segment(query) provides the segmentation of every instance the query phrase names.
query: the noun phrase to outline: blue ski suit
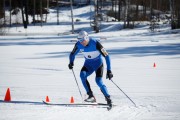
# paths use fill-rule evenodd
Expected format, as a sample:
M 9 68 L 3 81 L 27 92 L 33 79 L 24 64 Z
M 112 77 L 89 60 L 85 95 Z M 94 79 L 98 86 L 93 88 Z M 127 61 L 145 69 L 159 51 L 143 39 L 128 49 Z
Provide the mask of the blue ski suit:
M 102 80 L 103 74 L 103 63 L 102 56 L 104 56 L 106 61 L 107 69 L 107 70 L 111 70 L 111 65 L 110 58 L 108 54 L 102 45 L 95 39 L 90 37 L 89 40 L 89 42 L 87 46 L 83 46 L 79 41 L 75 44 L 74 48 L 70 54 L 69 58 L 70 62 L 70 63 L 74 63 L 75 57 L 78 54 L 76 53 L 82 52 L 83 56 L 84 54 L 85 61 L 80 73 L 80 77 L 83 85 L 87 93 L 92 92 L 88 80 L 87 82 L 87 77 L 93 73 L 95 70 L 96 74 L 96 78 L 95 79 L 97 84 L 104 95 L 106 97 L 110 96 L 105 85 L 104 84 Z

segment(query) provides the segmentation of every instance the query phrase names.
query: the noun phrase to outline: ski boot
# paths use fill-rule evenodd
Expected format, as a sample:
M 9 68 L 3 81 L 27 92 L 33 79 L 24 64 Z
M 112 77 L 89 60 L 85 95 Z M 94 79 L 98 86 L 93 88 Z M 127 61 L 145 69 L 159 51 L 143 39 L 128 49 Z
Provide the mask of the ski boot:
M 88 98 L 87 98 L 83 101 L 88 102 L 89 102 L 93 103 L 97 101 L 96 100 L 92 92 L 88 92 L 87 95 L 88 93 Z
M 110 110 L 112 107 L 112 99 L 111 101 L 110 96 L 106 96 L 108 97 L 105 97 L 107 102 L 108 108 L 106 109 Z

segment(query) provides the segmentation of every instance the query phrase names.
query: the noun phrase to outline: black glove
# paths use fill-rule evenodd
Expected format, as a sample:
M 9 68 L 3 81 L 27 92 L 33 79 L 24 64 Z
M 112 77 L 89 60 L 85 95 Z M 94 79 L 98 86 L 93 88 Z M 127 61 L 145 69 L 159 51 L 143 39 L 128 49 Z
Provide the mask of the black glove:
M 73 69 L 74 63 L 69 63 L 68 67 L 70 68 L 68 69 Z
M 106 79 L 112 80 L 110 79 L 114 76 L 113 75 L 111 71 L 111 70 L 107 70 Z

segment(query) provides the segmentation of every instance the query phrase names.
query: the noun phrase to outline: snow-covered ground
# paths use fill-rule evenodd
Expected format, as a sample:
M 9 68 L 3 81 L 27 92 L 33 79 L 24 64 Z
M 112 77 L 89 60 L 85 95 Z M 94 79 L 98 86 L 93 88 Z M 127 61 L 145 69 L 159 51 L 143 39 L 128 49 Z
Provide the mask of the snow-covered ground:
M 105 78 L 106 71 L 104 69 L 104 81 L 112 97 L 113 103 L 117 105 L 110 112 L 103 108 L 88 107 L 82 108 L 68 107 L 52 106 L 48 106 L 40 104 L 49 95 L 50 101 L 58 103 L 69 103 L 71 96 L 73 96 L 76 104 L 82 102 L 72 71 L 68 69 L 69 55 L 70 51 L 73 49 L 74 43 L 72 40 L 76 40 L 76 34 L 64 35 L 58 35 L 58 33 L 63 33 L 71 30 L 70 17 L 70 11 L 67 10 L 61 11 L 62 18 L 64 22 L 58 26 L 54 24 L 41 26 L 29 26 L 26 32 L 22 27 L 9 28 L 9 33 L 12 36 L 0 36 L 0 100 L 4 100 L 4 98 L 7 88 L 10 88 L 12 101 L 19 101 L 16 103 L 4 103 L 0 102 L 0 120 L 54 120 L 60 119 L 63 120 L 77 120 L 81 119 L 88 120 L 170 120 L 180 120 L 180 65 L 180 30 L 171 31 L 169 26 L 161 27 L 161 32 L 152 33 L 147 30 L 148 26 L 144 26 L 133 29 L 118 30 L 121 26 L 121 24 L 111 22 L 102 24 L 102 28 L 100 33 L 96 34 L 91 31 L 88 14 L 90 7 L 84 7 L 75 10 L 74 14 L 76 19 L 81 19 L 81 22 L 75 23 L 75 30 L 85 29 L 91 34 L 89 35 L 99 39 L 110 55 L 112 63 L 112 71 L 114 75 L 113 81 L 136 103 L 137 107 L 135 107 L 113 83 Z M 79 76 L 79 72 L 85 59 L 79 54 L 76 59 L 74 69 L 83 97 L 85 97 L 85 91 L 81 83 Z M 105 102 L 104 97 L 94 81 L 94 74 L 88 78 L 98 102 Z M 52 13 L 48 19 L 55 23 L 55 13 Z M 13 34 L 20 35 L 15 37 Z M 153 66 L 155 62 L 156 67 Z M 36 35 L 32 35 L 34 32 Z

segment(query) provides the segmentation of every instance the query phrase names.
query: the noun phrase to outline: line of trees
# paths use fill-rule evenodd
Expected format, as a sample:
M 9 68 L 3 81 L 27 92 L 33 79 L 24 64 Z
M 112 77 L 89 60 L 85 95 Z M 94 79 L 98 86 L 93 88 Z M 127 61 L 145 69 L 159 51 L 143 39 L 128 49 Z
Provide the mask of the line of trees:
M 180 28 L 180 0 L 97 0 L 99 3 L 99 5 L 97 9 L 100 8 L 106 7 L 107 4 L 104 3 L 110 3 L 111 5 L 111 10 L 108 15 L 109 15 L 115 18 L 119 21 L 124 21 L 124 27 L 126 28 L 133 27 L 131 23 L 132 23 L 135 21 L 151 21 L 154 17 L 158 17 L 160 14 L 164 13 L 171 14 L 171 21 L 172 29 L 179 28 Z
M 74 4 L 78 2 L 85 2 L 88 4 L 95 2 L 97 3 L 95 7 L 97 7 L 95 12 L 97 12 L 96 15 L 99 15 L 100 9 L 105 8 L 110 5 L 111 6 L 110 15 L 115 18 L 119 21 L 124 21 L 124 27 L 127 28 L 132 27 L 132 23 L 135 21 L 141 21 L 145 20 L 152 21 L 150 20 L 154 18 L 151 16 L 157 16 L 163 12 L 164 13 L 170 13 L 172 29 L 179 28 L 180 28 L 180 0 L 91 0 L 91 3 L 90 0 L 72 0 Z M 32 22 L 34 24 L 38 22 L 42 24 L 42 23 L 47 21 L 48 8 L 51 6 L 59 6 L 62 1 L 60 0 L 0 0 L 0 20 L 4 20 L 3 26 L 4 25 L 5 25 L 7 20 L 6 17 L 5 11 L 9 10 L 9 23 L 11 27 L 11 15 L 15 15 L 19 12 L 21 12 L 23 25 L 24 25 L 25 29 L 29 23 L 29 17 L 27 16 L 31 15 L 33 19 Z M 57 24 L 59 24 L 59 9 L 57 9 Z M 70 0 L 62 0 L 66 2 L 70 2 Z
M 31 15 L 33 18 L 33 22 L 31 23 L 41 22 L 41 23 L 43 22 L 47 20 L 48 19 L 46 19 L 43 21 L 43 16 L 45 13 L 46 17 L 44 18 L 47 18 L 48 10 L 46 9 L 48 6 L 49 0 L 1 0 L 0 3 L 0 19 L 3 18 L 4 18 L 4 24 L 6 24 L 6 18 L 5 11 L 9 11 L 10 14 L 9 15 L 10 19 L 9 20 L 10 27 L 11 25 L 11 15 L 17 15 L 20 11 L 22 15 L 22 21 L 25 29 L 26 27 L 27 29 L 27 25 L 29 24 L 29 17 L 27 16 Z M 41 18 L 40 19 L 40 20 L 37 19 Z

